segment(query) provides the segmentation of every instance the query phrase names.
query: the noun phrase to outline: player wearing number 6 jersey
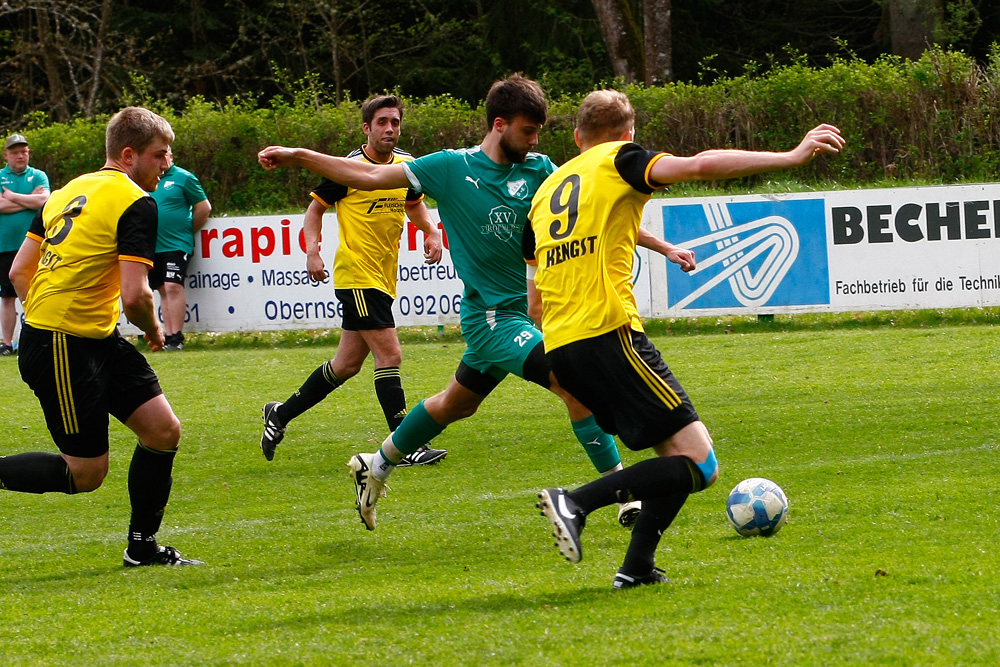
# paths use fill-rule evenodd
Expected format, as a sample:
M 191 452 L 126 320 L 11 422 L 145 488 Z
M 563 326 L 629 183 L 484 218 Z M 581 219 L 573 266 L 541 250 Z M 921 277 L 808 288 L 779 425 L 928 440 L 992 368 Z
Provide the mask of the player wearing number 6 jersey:
M 580 534 L 588 514 L 600 507 L 627 500 L 643 501 L 623 565 L 614 579 L 614 589 L 666 581 L 653 560 L 661 536 L 691 494 L 711 485 L 719 473 L 711 438 L 684 391 L 644 332 L 633 293 L 631 277 L 633 255 L 640 231 L 641 210 L 653 191 L 671 183 L 736 177 L 804 164 L 821 152 L 837 153 L 844 144 L 837 128 L 824 124 L 810 131 L 797 148 L 786 153 L 709 150 L 692 157 L 679 157 L 646 150 L 634 143 L 634 112 L 626 96 L 614 90 L 592 92 L 581 105 L 575 135 L 582 154 L 562 166 L 540 187 L 534 198 L 524 241 L 524 258 L 535 267 L 533 293 L 541 300 L 546 356 L 559 383 L 593 411 L 599 425 L 633 450 L 652 448 L 659 457 L 633 465 L 570 492 L 555 487 L 541 491 L 538 506 L 551 522 L 560 551 L 573 563 L 581 559 Z
M 12 266 L 11 278 L 26 313 L 20 344 L 19 371 L 40 401 L 47 426 L 61 454 L 34 452 L 0 457 L 0 489 L 32 493 L 62 492 L 68 494 L 91 491 L 101 486 L 109 466 L 108 414 L 120 420 L 139 437 L 127 475 L 131 512 L 124 566 L 200 564 L 179 554 L 175 548 L 158 545 L 156 538 L 172 486 L 172 468 L 180 437 L 180 425 L 145 357 L 118 333 L 119 299 L 129 320 L 143 331 L 153 351 L 163 348 L 164 335 L 156 316 L 146 273 L 153 264 L 157 227 L 157 209 L 151 195 L 168 164 L 167 157 L 174 135 L 168 121 L 146 109 L 128 106 L 110 120 L 106 134 L 107 162 L 102 170 L 78 177 L 53 194 L 33 222 Z

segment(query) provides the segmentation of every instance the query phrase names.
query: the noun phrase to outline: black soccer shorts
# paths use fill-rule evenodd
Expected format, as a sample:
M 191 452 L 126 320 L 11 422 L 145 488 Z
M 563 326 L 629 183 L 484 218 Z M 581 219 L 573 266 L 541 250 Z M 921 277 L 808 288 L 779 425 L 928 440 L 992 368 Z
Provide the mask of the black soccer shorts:
M 344 305 L 342 329 L 352 331 L 396 328 L 392 311 L 393 297 L 375 288 L 355 288 L 353 289 L 335 289 L 335 295 Z
M 162 393 L 157 377 L 142 354 L 116 331 L 105 339 L 89 339 L 49 330 L 35 328 L 25 323 L 20 336 L 18 361 L 21 377 L 33 391 L 41 404 L 48 429 L 60 451 L 69 456 L 92 458 L 103 455 L 109 448 L 109 414 L 124 423 L 139 406 Z
M 155 254 L 153 267 L 148 271 L 148 281 L 151 289 L 157 289 L 167 282 L 183 285 L 185 279 L 190 258 L 189 254 L 182 251 L 169 251 Z
M 593 412 L 598 424 L 606 432 L 618 436 L 629 449 L 638 451 L 657 445 L 699 418 L 687 395 L 662 358 L 659 352 L 644 334 L 624 326 L 611 332 L 565 345 L 548 352 L 547 355 L 559 384 Z

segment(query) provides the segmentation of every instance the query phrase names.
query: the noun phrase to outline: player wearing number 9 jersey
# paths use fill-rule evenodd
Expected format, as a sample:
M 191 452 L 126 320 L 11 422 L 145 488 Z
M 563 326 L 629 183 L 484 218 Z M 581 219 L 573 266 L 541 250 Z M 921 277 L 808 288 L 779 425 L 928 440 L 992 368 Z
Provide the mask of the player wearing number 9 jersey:
M 147 280 L 155 249 L 158 210 L 150 195 L 168 165 L 167 157 L 174 134 L 167 120 L 141 107 L 126 107 L 110 120 L 106 134 L 107 162 L 102 170 L 78 177 L 53 194 L 34 221 L 12 265 L 11 279 L 26 311 L 19 356 L 19 372 L 40 401 L 47 426 L 60 453 L 32 452 L 0 457 L 0 489 L 31 493 L 60 492 L 70 494 L 92 491 L 101 485 L 109 469 L 109 414 L 125 424 L 139 438 L 127 473 L 131 514 L 124 566 L 199 564 L 181 556 L 175 548 L 158 545 L 156 538 L 172 486 L 172 468 L 180 437 L 180 426 L 146 358 L 116 330 L 121 309 L 144 333 L 154 351 L 165 343 Z
M 604 90 L 591 93 L 581 104 L 575 134 L 582 153 L 558 169 L 536 192 L 530 214 L 531 226 L 524 243 L 525 259 L 535 266 L 534 280 L 541 303 L 546 353 L 557 381 L 593 412 L 599 425 L 634 450 L 653 448 L 658 455 L 571 491 L 554 487 L 540 491 L 538 506 L 552 524 L 561 553 L 575 563 L 581 557 L 580 535 L 587 513 L 625 499 L 643 501 L 623 564 L 612 583 L 615 589 L 666 581 L 653 560 L 660 538 L 690 495 L 714 483 L 719 471 L 711 437 L 684 391 L 644 332 L 632 290 L 632 259 L 639 234 L 642 207 L 655 189 L 683 181 L 737 177 L 806 163 L 820 152 L 837 152 L 844 143 L 837 129 L 824 124 L 812 130 L 795 150 L 784 153 L 710 150 L 689 158 L 649 151 L 634 143 L 634 112 L 627 97 L 618 91 Z

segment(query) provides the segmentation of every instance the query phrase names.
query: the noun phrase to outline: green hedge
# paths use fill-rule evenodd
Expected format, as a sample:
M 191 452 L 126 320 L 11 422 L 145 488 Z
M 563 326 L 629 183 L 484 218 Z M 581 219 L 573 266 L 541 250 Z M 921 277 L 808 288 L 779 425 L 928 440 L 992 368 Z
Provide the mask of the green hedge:
M 822 121 L 839 125 L 849 143 L 841 157 L 819 159 L 793 176 L 805 185 L 835 181 L 848 188 L 875 182 L 976 182 L 993 180 L 1000 164 L 1000 51 L 996 48 L 987 67 L 981 67 L 960 52 L 929 51 L 916 63 L 888 56 L 873 63 L 845 59 L 821 70 L 797 63 L 700 86 L 682 83 L 650 88 L 634 85 L 624 87 L 637 110 L 637 141 L 650 148 L 686 155 L 711 147 L 735 147 L 753 150 L 784 150 L 793 147 L 807 130 Z M 316 177 L 302 170 L 263 171 L 256 163 L 256 151 L 273 143 L 311 147 L 332 154 L 345 154 L 363 142 L 358 101 L 317 104 L 315 95 L 301 95 L 290 101 L 230 101 L 221 105 L 196 99 L 180 112 L 151 106 L 170 120 L 175 130 L 177 162 L 200 176 L 218 214 L 255 213 L 303 209 Z M 469 146 L 479 143 L 486 129 L 484 111 L 447 96 L 408 100 L 400 146 L 418 156 L 443 148 Z M 56 188 L 75 175 L 101 167 L 105 117 L 47 126 L 27 126 L 34 165 L 47 171 Z M 550 120 L 543 132 L 541 148 L 559 164 L 576 154 L 572 131 L 579 97 L 561 97 L 550 102 Z

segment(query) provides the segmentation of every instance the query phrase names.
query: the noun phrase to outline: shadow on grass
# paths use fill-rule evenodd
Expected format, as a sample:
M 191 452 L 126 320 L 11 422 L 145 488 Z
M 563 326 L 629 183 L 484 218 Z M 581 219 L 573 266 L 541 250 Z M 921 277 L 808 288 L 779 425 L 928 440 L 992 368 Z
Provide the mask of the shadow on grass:
M 626 596 L 637 591 L 615 591 L 609 586 L 547 592 L 540 589 L 522 594 L 506 593 L 479 595 L 472 591 L 468 597 L 430 602 L 415 600 L 400 601 L 396 603 L 380 598 L 377 603 L 378 617 L 387 619 L 420 618 L 422 622 L 433 624 L 437 618 L 468 618 L 467 614 L 490 615 L 499 613 L 513 617 L 523 613 L 550 609 L 555 613 L 566 607 L 579 607 L 590 608 L 596 604 L 606 603 L 609 597 Z M 360 619 L 370 618 L 373 611 L 373 602 L 369 604 L 359 604 L 316 612 L 304 613 L 282 619 L 270 618 L 263 619 L 245 618 L 240 631 L 250 633 L 262 630 L 274 631 L 284 627 L 295 629 L 304 625 L 321 626 L 339 625 L 344 626 L 357 626 Z M 647 587 L 651 590 L 657 587 Z
M 110 563 L 105 567 L 91 567 L 76 569 L 69 569 L 33 574 L 26 574 L 22 571 L 13 573 L 9 576 L 0 577 L 0 589 L 7 590 L 19 585 L 23 585 L 28 582 L 37 584 L 59 582 L 70 582 L 75 586 L 92 579 L 94 585 L 100 585 L 101 580 L 120 573 L 126 569 L 120 563 L 120 557 L 117 565 Z

